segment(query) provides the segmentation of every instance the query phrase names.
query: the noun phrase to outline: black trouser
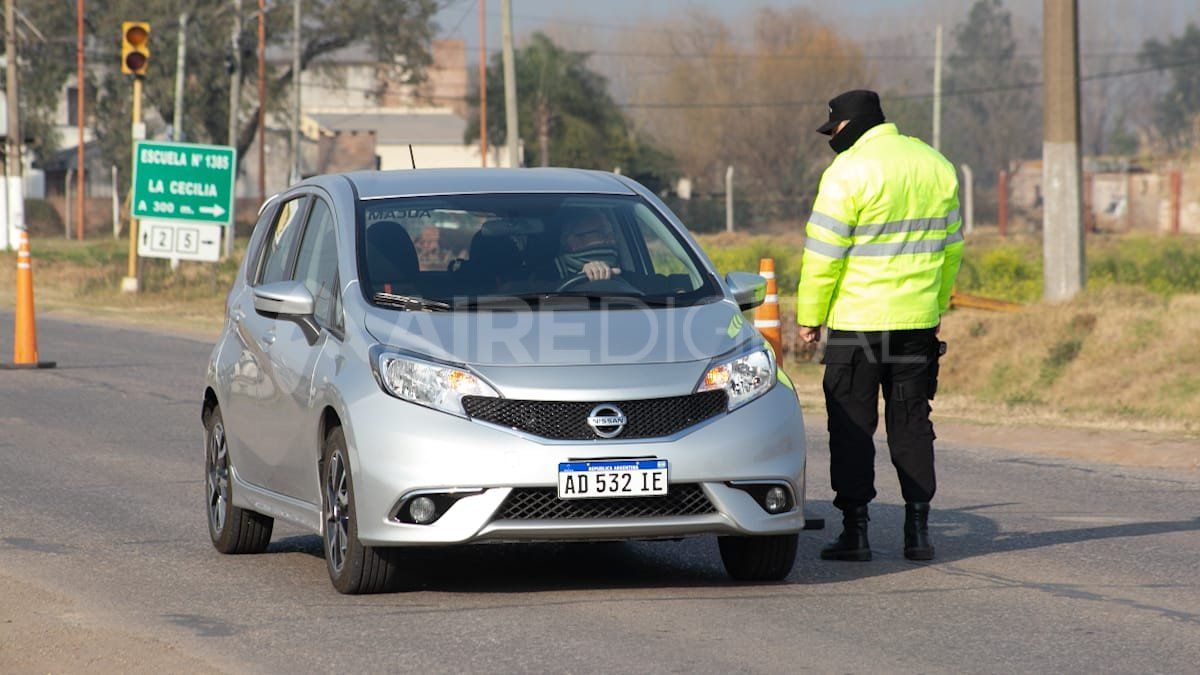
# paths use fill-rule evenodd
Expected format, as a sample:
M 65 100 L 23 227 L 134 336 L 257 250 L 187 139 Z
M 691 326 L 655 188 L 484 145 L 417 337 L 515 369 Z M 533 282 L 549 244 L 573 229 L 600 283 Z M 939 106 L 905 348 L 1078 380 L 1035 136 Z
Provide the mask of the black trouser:
M 834 505 L 842 510 L 865 505 L 875 497 L 874 480 L 875 447 L 873 437 L 878 424 L 878 397 L 881 385 L 885 401 L 885 418 L 889 451 L 898 475 L 903 497 L 907 503 L 930 501 L 935 494 L 934 438 L 929 401 L 939 344 L 933 329 L 876 332 L 830 331 L 824 361 L 826 368 L 823 384 L 827 405 L 830 442 L 832 488 L 836 494 Z

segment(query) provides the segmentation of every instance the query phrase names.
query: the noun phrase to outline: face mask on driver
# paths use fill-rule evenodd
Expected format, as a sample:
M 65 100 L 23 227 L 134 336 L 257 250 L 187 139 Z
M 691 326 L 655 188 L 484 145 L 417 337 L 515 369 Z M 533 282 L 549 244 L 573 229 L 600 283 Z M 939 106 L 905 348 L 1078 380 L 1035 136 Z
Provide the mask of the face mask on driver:
M 617 266 L 618 256 L 616 248 L 610 245 L 598 245 L 571 252 L 560 253 L 557 259 L 557 263 L 564 277 L 580 274 L 584 265 L 589 262 L 596 261 L 602 262 L 611 267 Z

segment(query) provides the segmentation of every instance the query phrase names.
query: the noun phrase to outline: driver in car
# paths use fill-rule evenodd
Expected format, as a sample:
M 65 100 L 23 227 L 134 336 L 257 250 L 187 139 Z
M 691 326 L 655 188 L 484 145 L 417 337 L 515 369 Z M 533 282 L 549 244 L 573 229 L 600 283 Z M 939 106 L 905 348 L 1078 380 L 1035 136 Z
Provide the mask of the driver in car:
M 594 209 L 582 210 L 564 223 L 561 232 L 559 253 L 553 261 L 561 279 L 568 279 L 582 274 L 590 281 L 606 280 L 621 274 L 621 269 L 617 267 L 618 257 L 615 235 L 611 225 L 602 212 Z

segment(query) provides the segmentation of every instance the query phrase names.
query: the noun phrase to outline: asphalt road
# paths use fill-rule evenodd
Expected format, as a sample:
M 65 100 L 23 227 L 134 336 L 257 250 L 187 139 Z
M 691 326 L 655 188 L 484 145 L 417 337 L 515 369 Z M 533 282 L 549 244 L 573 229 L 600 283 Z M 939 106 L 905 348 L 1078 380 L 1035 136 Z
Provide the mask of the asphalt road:
M 891 467 L 880 456 L 880 499 L 872 510 L 873 563 L 819 562 L 818 549 L 835 531 L 804 533 L 796 569 L 783 584 L 741 585 L 726 580 L 712 538 L 679 542 L 471 547 L 413 552 L 410 568 L 421 590 L 393 595 L 348 598 L 332 591 L 316 537 L 279 525 L 269 553 L 260 556 L 222 557 L 209 544 L 204 518 L 199 398 L 208 343 L 183 337 L 42 318 L 39 327 L 41 354 L 60 363 L 55 371 L 0 372 L 0 573 L 58 592 L 75 602 L 78 620 L 160 640 L 210 666 L 235 671 L 651 671 L 1196 672 L 1200 654 L 1200 476 L 1046 459 L 981 448 L 939 446 L 940 491 L 932 524 L 940 557 L 929 565 L 906 562 L 899 551 L 902 508 Z M 819 418 L 810 427 L 810 513 L 830 518 L 826 446 Z M 12 315 L 2 314 L 0 324 L 7 339 Z

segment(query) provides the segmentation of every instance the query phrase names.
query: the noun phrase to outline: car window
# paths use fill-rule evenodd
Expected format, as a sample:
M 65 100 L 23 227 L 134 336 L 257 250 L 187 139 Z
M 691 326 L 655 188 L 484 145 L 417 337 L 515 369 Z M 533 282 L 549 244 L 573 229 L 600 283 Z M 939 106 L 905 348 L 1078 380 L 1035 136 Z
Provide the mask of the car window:
M 340 323 L 337 319 L 337 285 L 338 271 L 335 227 L 331 211 L 323 200 L 316 198 L 310 211 L 299 250 L 294 278 L 302 282 L 315 299 L 314 314 L 317 322 L 326 327 L 338 328 Z
M 259 283 L 270 283 L 287 280 L 290 272 L 289 266 L 294 254 L 300 229 L 300 220 L 304 213 L 308 197 L 303 196 L 281 203 L 273 229 L 264 243 L 264 256 L 259 277 Z

